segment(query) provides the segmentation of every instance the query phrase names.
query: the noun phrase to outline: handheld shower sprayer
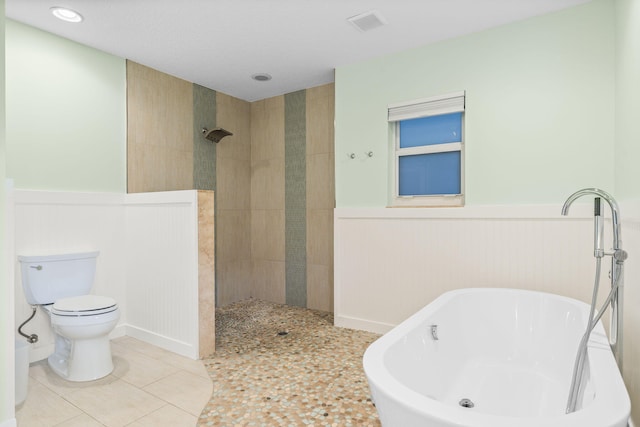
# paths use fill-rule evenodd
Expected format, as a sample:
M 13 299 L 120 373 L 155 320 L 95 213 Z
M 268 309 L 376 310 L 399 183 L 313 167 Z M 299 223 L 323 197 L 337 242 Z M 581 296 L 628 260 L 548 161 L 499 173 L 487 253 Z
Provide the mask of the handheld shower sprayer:
M 595 188 L 585 188 L 574 193 L 566 200 L 562 208 L 562 215 L 568 215 L 569 209 L 573 202 L 580 197 L 588 195 L 593 195 L 599 199 L 601 198 L 605 200 L 610 207 L 611 211 L 611 216 L 613 244 L 613 251 L 621 249 L 621 242 L 619 216 L 619 208 L 615 199 L 608 193 L 602 190 Z
M 594 257 L 599 258 L 604 257 L 604 253 L 603 238 L 604 238 L 603 219 L 601 212 L 601 197 L 595 197 L 594 200 Z
M 562 207 L 562 215 L 567 215 L 571 204 L 580 197 L 590 195 L 594 196 L 594 256 L 596 260 L 596 271 L 592 299 L 587 327 L 578 347 L 566 409 L 566 413 L 573 413 L 576 409 L 587 352 L 588 343 L 591 332 L 606 310 L 610 305 L 611 309 L 609 336 L 609 342 L 619 367 L 622 371 L 622 358 L 623 352 L 622 343 L 623 279 L 623 264 L 627 257 L 627 252 L 622 249 L 622 242 L 620 234 L 619 209 L 617 202 L 608 192 L 595 188 L 585 188 L 570 195 Z M 611 288 L 605 302 L 600 310 L 596 310 L 597 299 L 602 258 L 606 256 L 611 256 L 611 268 L 610 272 Z M 607 203 L 611 210 L 611 215 L 613 246 L 611 251 L 605 252 L 603 244 L 603 218 L 601 210 L 601 198 Z

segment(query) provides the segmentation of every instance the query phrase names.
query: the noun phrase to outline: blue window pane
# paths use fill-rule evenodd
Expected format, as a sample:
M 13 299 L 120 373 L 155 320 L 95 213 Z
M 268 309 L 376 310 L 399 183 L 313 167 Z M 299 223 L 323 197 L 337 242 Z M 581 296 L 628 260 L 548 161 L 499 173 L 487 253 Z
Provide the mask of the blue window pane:
M 462 113 L 451 113 L 442 115 L 426 117 L 400 121 L 400 148 L 404 148 L 456 142 L 461 142 Z
M 399 196 L 430 195 L 461 194 L 461 178 L 460 151 L 404 156 L 399 157 Z

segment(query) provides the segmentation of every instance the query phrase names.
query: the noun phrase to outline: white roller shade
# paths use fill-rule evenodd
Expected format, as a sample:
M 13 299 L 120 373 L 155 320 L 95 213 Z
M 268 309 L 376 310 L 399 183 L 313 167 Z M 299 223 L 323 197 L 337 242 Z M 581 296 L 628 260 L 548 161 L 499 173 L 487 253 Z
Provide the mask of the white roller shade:
M 423 117 L 439 115 L 465 111 L 465 91 L 434 97 L 426 98 L 400 103 L 392 104 L 388 106 L 388 121 L 392 122 Z

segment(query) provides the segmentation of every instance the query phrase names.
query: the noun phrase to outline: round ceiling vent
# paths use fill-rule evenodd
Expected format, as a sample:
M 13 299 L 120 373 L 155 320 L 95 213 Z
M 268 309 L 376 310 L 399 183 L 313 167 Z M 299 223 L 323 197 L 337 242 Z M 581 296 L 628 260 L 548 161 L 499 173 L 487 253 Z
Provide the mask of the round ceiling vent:
M 263 82 L 268 81 L 272 79 L 272 76 L 266 73 L 259 73 L 251 76 L 252 79 L 256 81 Z

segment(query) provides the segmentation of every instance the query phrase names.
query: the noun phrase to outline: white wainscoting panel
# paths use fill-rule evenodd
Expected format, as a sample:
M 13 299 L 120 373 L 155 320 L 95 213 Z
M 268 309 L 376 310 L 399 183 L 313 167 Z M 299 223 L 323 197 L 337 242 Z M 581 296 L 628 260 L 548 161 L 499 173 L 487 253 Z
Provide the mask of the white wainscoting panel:
M 589 205 L 575 205 L 567 218 L 560 215 L 560 206 L 500 206 L 432 209 L 357 209 L 343 208 L 335 210 L 335 325 L 384 333 L 446 291 L 468 287 L 508 287 L 550 292 L 590 301 L 594 278 L 595 264 L 593 256 L 593 228 Z M 606 283 L 607 265 L 603 264 L 602 283 Z
M 631 397 L 632 409 L 632 417 L 637 421 L 640 417 L 640 367 L 638 363 L 640 359 L 640 203 L 621 203 L 622 230 L 621 235 L 623 248 L 628 252 L 629 257 L 625 263 L 625 269 L 624 278 L 625 282 L 624 295 L 623 366 L 623 377 Z
M 17 260 L 17 255 L 43 255 L 91 251 L 96 250 L 100 251 L 97 261 L 95 281 L 92 293 L 111 297 L 117 300 L 121 310 L 121 316 L 116 334 L 125 332 L 122 326 L 126 324 L 126 306 L 125 287 L 126 277 L 124 268 L 126 256 L 123 247 L 125 228 L 122 194 L 98 193 L 68 193 L 16 190 L 13 195 L 14 199 L 15 246 L 13 262 L 15 270 L 15 311 L 16 328 L 31 315 L 31 308 L 26 301 L 22 288 L 20 265 Z M 31 361 L 40 360 L 48 356 L 53 350 L 53 335 L 48 317 L 40 308 L 34 319 L 25 326 L 24 330 L 29 334 L 34 333 L 38 334 L 39 340 L 31 349 Z
M 14 207 L 15 241 L 12 262 L 15 269 L 15 317 L 16 327 L 30 316 L 31 310 L 24 297 L 17 255 L 41 255 L 99 250 L 95 282 L 91 293 L 113 297 L 117 300 L 121 313 L 119 324 L 110 336 L 131 335 L 169 350 L 196 359 L 198 354 L 197 212 L 197 191 L 127 194 L 56 192 L 17 190 L 13 192 Z M 38 334 L 40 339 L 32 346 L 31 361 L 37 361 L 47 357 L 53 350 L 53 335 L 47 315 L 38 309 L 36 317 L 24 327 L 25 332 Z
M 129 194 L 126 200 L 126 265 L 128 309 L 127 313 L 128 327 L 127 334 L 194 359 L 198 358 L 198 300 L 197 191 L 179 191 L 175 192 L 141 193 Z

